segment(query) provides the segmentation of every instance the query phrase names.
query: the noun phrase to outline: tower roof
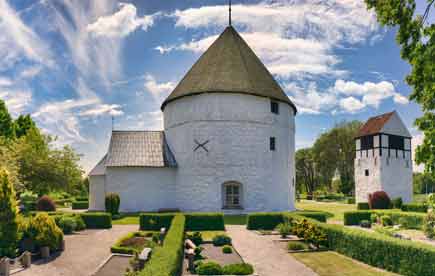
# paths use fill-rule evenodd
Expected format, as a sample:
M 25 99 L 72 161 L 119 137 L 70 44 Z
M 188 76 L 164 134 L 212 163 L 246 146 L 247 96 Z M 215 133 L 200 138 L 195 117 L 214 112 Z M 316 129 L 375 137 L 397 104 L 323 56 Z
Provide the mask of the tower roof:
M 411 137 L 411 135 L 401 120 L 396 111 L 394 111 L 387 113 L 383 114 L 369 118 L 365 124 L 361 127 L 356 137 L 357 138 L 364 136 L 372 135 L 382 133 L 397 135 L 405 137 Z
M 290 105 L 296 114 L 297 109 L 264 65 L 244 40 L 232 26 L 228 26 L 225 30 L 192 67 L 168 97 L 164 101 L 161 107 L 162 111 L 166 104 L 178 98 L 205 93 L 238 93 L 265 97 L 286 103 Z

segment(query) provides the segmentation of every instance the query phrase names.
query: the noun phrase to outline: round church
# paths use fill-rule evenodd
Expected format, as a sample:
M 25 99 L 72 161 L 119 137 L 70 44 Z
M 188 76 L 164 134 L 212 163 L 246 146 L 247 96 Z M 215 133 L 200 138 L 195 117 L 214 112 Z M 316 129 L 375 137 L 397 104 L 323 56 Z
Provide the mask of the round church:
M 257 56 L 232 26 L 228 26 L 225 30 L 192 67 L 172 92 L 161 105 L 164 118 L 164 131 L 112 131 L 108 152 L 90 173 L 90 210 L 104 210 L 104 198 L 107 193 L 118 193 L 121 198 L 120 210 L 124 212 L 177 209 L 183 211 L 219 211 L 227 213 L 239 213 L 265 211 L 285 211 L 294 209 L 295 179 L 295 122 L 296 108 Z

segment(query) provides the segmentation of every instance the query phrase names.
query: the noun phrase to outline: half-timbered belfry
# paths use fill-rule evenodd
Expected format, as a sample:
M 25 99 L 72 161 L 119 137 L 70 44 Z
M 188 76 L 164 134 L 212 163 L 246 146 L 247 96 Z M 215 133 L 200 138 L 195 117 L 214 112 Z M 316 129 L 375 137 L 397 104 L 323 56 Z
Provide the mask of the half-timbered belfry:
M 368 202 L 368 194 L 378 191 L 385 191 L 391 199 L 401 197 L 404 202 L 410 202 L 412 199 L 412 165 L 411 142 L 411 135 L 397 113 L 395 111 L 370 118 L 361 128 L 356 138 L 355 177 L 356 202 Z

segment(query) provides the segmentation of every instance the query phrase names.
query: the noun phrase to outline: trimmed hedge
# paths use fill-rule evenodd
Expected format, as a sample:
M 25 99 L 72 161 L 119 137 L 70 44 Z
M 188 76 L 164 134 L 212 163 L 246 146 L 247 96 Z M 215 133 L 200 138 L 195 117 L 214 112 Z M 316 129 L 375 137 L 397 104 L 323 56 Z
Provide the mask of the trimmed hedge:
M 393 222 L 393 224 L 406 224 L 404 228 L 411 229 L 420 229 L 423 227 L 424 221 L 426 214 L 414 212 L 406 212 L 390 210 L 375 210 L 371 213 L 375 213 L 379 215 L 379 216 L 386 215 L 390 216 Z
M 386 236 L 382 234 L 356 229 L 349 228 L 339 225 L 327 224 L 314 221 L 309 219 L 309 221 L 324 230 L 327 235 L 329 248 L 342 254 L 370 265 L 374 266 L 404 275 L 415 276 L 428 276 L 435 275 L 435 265 L 432 260 L 435 258 L 435 249 L 433 246 L 395 238 Z M 288 216 L 298 219 L 300 217 L 289 214 Z
M 145 233 L 143 232 L 132 232 L 117 240 L 117 241 L 111 248 L 111 253 L 126 254 L 134 255 L 135 253 L 140 254 L 142 250 L 143 249 L 138 249 L 131 246 L 123 246 L 122 244 L 127 240 L 131 239 L 135 237 L 145 237 Z M 147 240 L 146 243 L 145 247 L 152 247 L 152 249 L 155 245 L 155 243 L 151 241 Z
M 89 202 L 87 201 L 73 201 L 71 206 L 73 210 L 88 209 L 89 207 Z
M 291 213 L 302 216 L 308 218 L 314 219 L 321 222 L 326 222 L 328 217 L 330 217 L 333 215 L 331 214 L 326 212 L 316 211 L 296 211 Z
M 357 204 L 357 210 L 369 210 L 370 208 L 369 203 L 367 202 L 360 202 L 358 203 Z
M 105 229 L 112 228 L 112 218 L 110 213 L 98 212 L 90 212 L 86 213 L 82 213 L 80 214 L 82 218 L 86 225 L 86 228 L 95 229 Z
M 428 206 L 424 204 L 410 203 L 408 204 L 402 204 L 401 210 L 405 212 L 418 212 L 427 213 L 428 207 Z
M 225 230 L 224 218 L 222 213 L 189 213 L 185 214 L 186 222 L 186 231 L 200 231 L 215 230 L 213 231 L 221 230 Z
M 274 213 L 270 212 L 272 213 L 252 213 L 248 215 L 247 222 L 247 229 L 252 230 L 259 230 L 257 229 L 266 230 L 271 230 L 275 229 L 278 224 L 283 223 L 283 214 L 281 213 Z
M 182 214 L 178 214 L 173 217 L 168 233 L 165 238 L 163 246 L 154 248 L 151 258 L 144 268 L 139 274 L 141 276 L 169 276 L 180 275 L 182 267 L 184 238 L 185 218 Z
M 350 211 L 348 212 L 344 212 L 344 225 L 359 225 L 361 221 L 366 220 L 370 221 L 371 219 L 371 213 L 373 212 L 367 211 Z
M 160 229 L 164 227 L 164 228 L 169 229 L 172 221 L 175 215 L 170 213 L 142 213 L 144 214 L 140 214 L 140 230 L 156 231 L 160 231 Z

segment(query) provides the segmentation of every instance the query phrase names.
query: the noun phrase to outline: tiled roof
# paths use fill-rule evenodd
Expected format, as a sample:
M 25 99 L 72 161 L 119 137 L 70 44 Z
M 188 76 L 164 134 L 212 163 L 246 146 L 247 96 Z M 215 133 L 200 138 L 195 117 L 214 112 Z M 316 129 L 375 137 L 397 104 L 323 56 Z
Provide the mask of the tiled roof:
M 113 131 L 107 156 L 105 163 L 106 167 L 176 167 L 177 165 L 175 159 L 166 142 L 163 131 Z
M 178 98 L 204 93 L 237 93 L 260 96 L 269 98 L 286 103 L 293 107 L 295 114 L 297 109 L 268 70 L 248 45 L 233 27 L 229 26 L 198 60 L 193 66 L 163 103 L 161 108 L 163 110 L 166 104 Z
M 96 176 L 105 175 L 105 163 L 107 156 L 106 154 L 97 164 L 89 173 L 88 176 Z
M 384 114 L 369 118 L 367 122 L 361 127 L 356 137 L 360 137 L 375 134 L 380 133 L 383 127 L 388 121 L 394 113 L 394 111 L 392 112 L 386 113 Z

